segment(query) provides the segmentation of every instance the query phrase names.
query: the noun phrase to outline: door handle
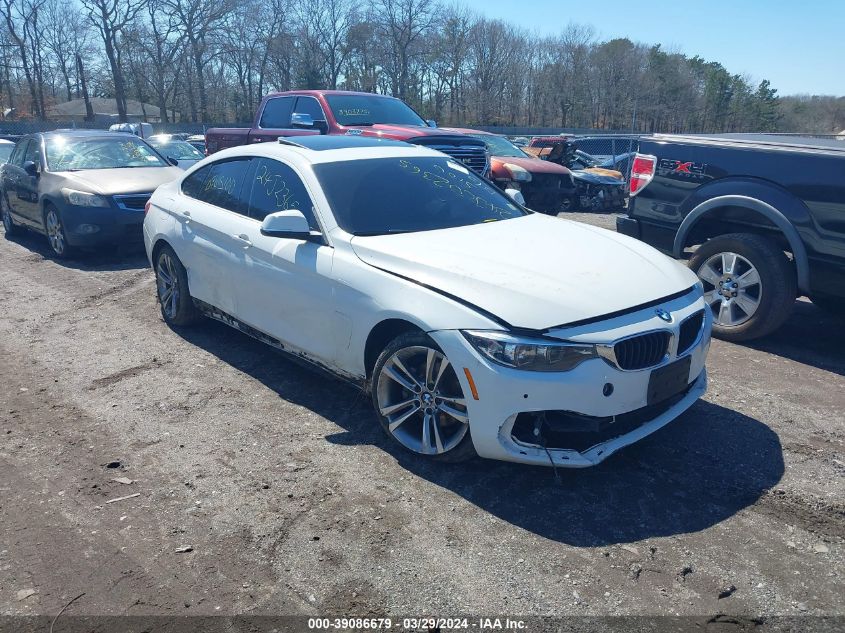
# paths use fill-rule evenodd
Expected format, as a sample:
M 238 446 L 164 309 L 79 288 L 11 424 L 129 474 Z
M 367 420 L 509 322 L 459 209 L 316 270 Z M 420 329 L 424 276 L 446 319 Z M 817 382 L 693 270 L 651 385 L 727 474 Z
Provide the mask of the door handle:
M 187 224 L 191 219 L 191 215 L 189 211 L 182 211 L 181 214 Z
M 243 245 L 244 248 L 246 249 L 252 246 L 252 243 L 249 238 L 246 234 L 241 234 L 237 235 L 233 235 L 232 237 Z

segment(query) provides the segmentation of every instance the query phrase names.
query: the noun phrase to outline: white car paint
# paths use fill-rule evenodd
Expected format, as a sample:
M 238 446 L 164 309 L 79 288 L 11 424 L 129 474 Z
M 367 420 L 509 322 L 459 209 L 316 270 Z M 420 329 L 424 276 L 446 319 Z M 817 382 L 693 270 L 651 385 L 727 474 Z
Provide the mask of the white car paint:
M 456 371 L 466 399 L 472 443 L 480 456 L 527 463 L 579 467 L 592 465 L 673 420 L 706 391 L 705 359 L 709 347 L 711 320 L 694 273 L 641 242 L 603 230 L 537 214 L 505 221 L 447 229 L 371 237 L 354 237 L 339 227 L 312 167 L 319 163 L 377 158 L 442 157 L 438 152 L 414 145 L 315 151 L 277 142 L 226 149 L 200 162 L 178 180 L 161 186 L 154 194 L 144 225 L 145 244 L 151 263 L 156 245 L 167 242 L 187 269 L 191 295 L 281 343 L 286 350 L 364 385 L 368 380 L 364 354 L 368 337 L 378 323 L 399 318 L 430 334 L 455 368 L 468 368 L 478 389 L 478 401 L 469 397 L 471 389 L 464 371 Z M 549 450 L 514 440 L 509 433 L 518 413 L 561 409 L 591 416 L 617 416 L 647 405 L 646 389 L 652 369 L 625 372 L 602 358 L 591 359 L 564 373 L 516 370 L 490 361 L 471 345 L 459 330 L 536 330 L 536 336 L 610 345 L 622 338 L 656 329 L 667 330 L 677 339 L 679 323 L 690 314 L 704 310 L 704 325 L 690 352 L 689 392 L 680 400 L 639 428 L 581 452 L 559 448 Z M 263 236 L 256 220 L 208 205 L 181 193 L 181 180 L 206 164 L 238 156 L 268 157 L 286 163 L 298 173 L 312 198 L 325 243 Z M 661 321 L 654 310 L 658 307 L 671 314 L 672 323 Z M 611 395 L 601 393 L 606 382 L 615 385 Z

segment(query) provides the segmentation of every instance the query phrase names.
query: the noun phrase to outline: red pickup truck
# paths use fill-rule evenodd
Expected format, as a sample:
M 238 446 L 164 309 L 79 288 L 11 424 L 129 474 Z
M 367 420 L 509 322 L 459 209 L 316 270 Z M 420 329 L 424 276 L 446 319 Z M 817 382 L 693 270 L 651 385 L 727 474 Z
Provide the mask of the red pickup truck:
M 297 90 L 266 95 L 260 104 L 252 128 L 212 128 L 206 131 L 206 153 L 210 154 L 226 148 L 251 143 L 274 141 L 281 137 L 316 134 L 377 136 L 427 146 L 447 154 L 486 178 L 489 174 L 490 162 L 486 145 L 479 139 L 462 134 L 439 130 L 432 121 L 425 122 L 409 105 L 396 98 L 368 93 L 324 90 Z

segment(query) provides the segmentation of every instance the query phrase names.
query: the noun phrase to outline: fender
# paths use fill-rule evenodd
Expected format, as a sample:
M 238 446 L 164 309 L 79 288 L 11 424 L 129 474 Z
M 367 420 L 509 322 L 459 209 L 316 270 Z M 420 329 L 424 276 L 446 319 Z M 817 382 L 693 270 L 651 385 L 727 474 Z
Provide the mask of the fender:
M 809 267 L 808 258 L 805 246 L 794 224 L 779 210 L 766 202 L 752 197 L 740 195 L 724 195 L 711 198 L 699 204 L 686 215 L 675 236 L 673 248 L 673 254 L 676 258 L 680 258 L 683 252 L 685 241 L 695 224 L 708 212 L 716 208 L 728 206 L 743 207 L 757 212 L 764 216 L 771 221 L 782 231 L 788 242 L 796 264 L 798 286 L 801 291 L 805 292 L 809 291 Z

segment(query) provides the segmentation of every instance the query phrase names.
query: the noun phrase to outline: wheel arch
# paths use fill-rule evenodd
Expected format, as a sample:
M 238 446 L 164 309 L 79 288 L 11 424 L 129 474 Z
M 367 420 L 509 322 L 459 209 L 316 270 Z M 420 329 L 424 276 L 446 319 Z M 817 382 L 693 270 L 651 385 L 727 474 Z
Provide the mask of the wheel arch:
M 788 245 L 794 259 L 799 289 L 804 292 L 809 291 L 809 264 L 806 248 L 795 226 L 779 209 L 764 201 L 749 196 L 737 195 L 724 195 L 711 198 L 700 203 L 687 214 L 676 233 L 673 246 L 673 256 L 680 258 L 694 230 L 700 226 L 702 221 L 714 216 L 718 211 L 733 208 L 738 208 L 752 212 L 764 219 L 766 224 L 772 225 L 770 230 L 781 235 Z M 749 225 L 747 232 L 762 233 L 759 229 Z M 736 230 L 722 231 L 722 233 L 742 232 L 742 227 Z M 711 235 L 707 237 L 715 237 L 718 235 Z
M 426 332 L 420 326 L 406 319 L 393 317 L 385 319 L 376 324 L 370 331 L 367 337 L 364 350 L 364 358 L 366 377 L 370 378 L 374 369 L 379 356 L 390 341 L 407 332 Z

